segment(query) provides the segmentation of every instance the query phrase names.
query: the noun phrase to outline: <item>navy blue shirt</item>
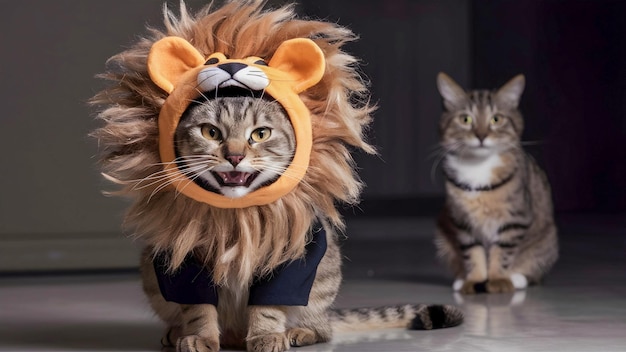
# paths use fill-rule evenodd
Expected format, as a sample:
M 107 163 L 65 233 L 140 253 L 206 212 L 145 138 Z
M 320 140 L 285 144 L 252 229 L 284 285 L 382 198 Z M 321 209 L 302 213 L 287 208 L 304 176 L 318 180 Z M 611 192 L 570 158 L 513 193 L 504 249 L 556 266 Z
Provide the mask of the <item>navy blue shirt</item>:
M 312 239 L 306 246 L 305 256 L 296 260 L 282 264 L 273 271 L 268 276 L 255 278 L 250 288 L 248 305 L 273 305 L 304 306 L 308 304 L 309 295 L 316 275 L 317 268 L 325 253 L 327 246 L 326 234 L 324 228 L 316 226 Z M 179 269 L 174 273 L 170 274 L 166 273 L 169 253 L 161 253 L 152 260 L 161 292 L 167 301 L 175 302 L 181 304 L 211 304 L 217 306 L 218 302 L 218 287 L 214 284 L 209 270 L 199 262 L 191 255 L 187 256 Z

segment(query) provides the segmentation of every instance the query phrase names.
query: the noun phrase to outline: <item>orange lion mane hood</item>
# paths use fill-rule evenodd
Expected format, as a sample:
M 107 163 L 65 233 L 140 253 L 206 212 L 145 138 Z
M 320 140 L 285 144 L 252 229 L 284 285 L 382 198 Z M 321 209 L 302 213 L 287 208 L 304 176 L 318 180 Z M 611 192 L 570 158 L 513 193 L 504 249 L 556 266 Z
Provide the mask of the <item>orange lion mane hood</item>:
M 206 58 L 182 37 L 169 36 L 157 41 L 152 47 L 147 60 L 148 71 L 153 82 L 169 94 L 158 117 L 160 158 L 170 179 L 178 191 L 195 200 L 222 208 L 240 208 L 271 203 L 293 190 L 302 179 L 308 167 L 312 144 L 312 131 L 310 113 L 299 96 L 301 92 L 317 84 L 323 76 L 325 67 L 324 53 L 311 39 L 296 38 L 285 41 L 279 46 L 268 63 L 259 57 L 253 56 L 237 59 L 227 59 L 223 53 L 217 52 Z M 174 135 L 180 119 L 189 104 L 202 95 L 210 96 L 221 89 L 229 86 L 235 86 L 252 92 L 261 91 L 279 102 L 287 113 L 295 132 L 296 146 L 295 154 L 286 172 L 274 182 L 240 198 L 231 198 L 206 190 L 181 173 L 176 166 L 175 159 Z M 236 75 L 243 70 L 254 70 L 254 75 Z

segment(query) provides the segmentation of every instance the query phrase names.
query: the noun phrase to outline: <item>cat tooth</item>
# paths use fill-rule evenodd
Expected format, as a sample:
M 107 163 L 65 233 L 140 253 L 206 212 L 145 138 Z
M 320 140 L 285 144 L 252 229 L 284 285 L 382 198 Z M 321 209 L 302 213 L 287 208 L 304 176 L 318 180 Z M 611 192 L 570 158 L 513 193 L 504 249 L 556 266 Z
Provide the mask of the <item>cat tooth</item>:
M 228 183 L 229 181 L 229 177 L 227 173 L 220 173 L 220 177 L 221 176 L 224 183 Z

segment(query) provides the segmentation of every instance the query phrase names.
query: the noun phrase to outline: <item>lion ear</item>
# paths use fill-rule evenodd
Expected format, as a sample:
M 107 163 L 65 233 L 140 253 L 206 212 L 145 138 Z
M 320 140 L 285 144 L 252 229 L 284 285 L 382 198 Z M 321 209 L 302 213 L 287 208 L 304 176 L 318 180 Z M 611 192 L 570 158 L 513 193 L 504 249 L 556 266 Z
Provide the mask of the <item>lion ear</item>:
M 323 76 L 325 68 L 325 63 L 324 54 L 317 44 L 310 39 L 300 38 L 296 38 L 284 42 L 279 46 L 267 66 L 275 68 L 290 75 L 293 79 L 293 89 L 297 94 L 313 86 L 319 82 Z
M 204 58 L 189 42 L 182 38 L 171 36 L 162 39 L 154 43 L 150 50 L 147 62 L 149 74 L 153 82 L 168 93 L 171 93 L 180 76 L 189 70 L 204 64 Z

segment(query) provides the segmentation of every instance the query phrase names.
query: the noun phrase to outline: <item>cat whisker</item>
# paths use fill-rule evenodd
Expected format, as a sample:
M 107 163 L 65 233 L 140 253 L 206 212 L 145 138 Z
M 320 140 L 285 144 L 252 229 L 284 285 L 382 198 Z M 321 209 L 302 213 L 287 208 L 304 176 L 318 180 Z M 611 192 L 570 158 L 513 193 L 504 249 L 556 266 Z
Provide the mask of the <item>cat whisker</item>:
M 190 155 L 192 156 L 187 156 L 179 157 L 169 162 L 161 162 L 148 164 L 147 166 L 165 166 L 173 164 L 175 164 L 180 161 L 184 161 L 186 159 L 196 159 L 205 158 L 208 156 L 200 155 Z
M 303 187 L 307 188 L 310 191 L 318 193 L 317 189 L 302 178 L 299 177 L 299 171 L 308 169 L 312 169 L 312 167 L 306 167 L 302 165 L 293 165 L 292 163 L 292 168 L 283 167 L 279 167 L 274 165 L 263 165 L 263 170 L 271 172 L 279 176 L 283 176 L 287 178 L 295 180 L 299 180 L 299 184 Z
M 135 186 L 133 186 L 133 190 L 139 189 L 143 189 L 151 186 L 160 182 L 161 179 L 170 175 L 170 170 L 166 169 L 154 173 L 142 179 L 136 180 L 132 180 L 129 182 L 135 182 Z M 184 174 L 186 170 L 197 166 L 206 165 L 207 161 L 204 157 L 198 161 L 190 163 L 185 163 L 183 167 L 178 167 L 179 171 Z M 147 181 L 154 181 L 146 184 Z M 183 160 L 186 158 L 181 158 L 179 159 Z M 173 164 L 174 162 L 170 163 L 165 164 Z
M 432 151 L 428 154 L 427 159 L 430 159 L 438 157 L 446 154 L 446 150 L 443 146 L 439 145 L 435 145 L 437 146 L 431 147 Z
M 181 189 L 176 191 L 175 199 L 179 195 L 192 183 L 203 174 L 208 171 L 210 171 L 211 167 L 207 166 L 197 171 L 196 170 L 194 175 L 188 175 L 188 182 Z
M 194 86 L 194 88 L 198 95 L 204 99 L 204 101 L 202 101 L 194 99 L 190 99 L 187 101 L 192 102 L 193 102 L 204 105 L 209 98 L 207 96 L 202 90 L 198 89 L 199 85 Z
M 435 175 L 437 169 L 441 163 L 449 153 L 453 153 L 457 151 L 463 147 L 462 143 L 455 142 L 453 143 L 449 143 L 445 145 L 441 145 L 435 146 L 436 150 L 432 152 L 429 156 L 429 158 L 435 158 L 431 167 L 430 174 L 431 183 L 435 183 L 436 180 Z
M 154 178 L 155 181 L 153 181 L 140 187 L 135 187 L 138 189 L 142 189 L 150 187 L 156 185 L 160 183 L 167 183 L 173 179 L 183 176 L 183 177 L 187 175 L 191 172 L 195 171 L 199 166 L 195 166 L 197 167 L 190 167 L 186 169 L 181 170 L 181 175 L 177 175 L 176 177 L 173 177 L 172 174 L 168 172 Z M 160 187 L 160 185 L 156 187 Z
M 433 183 L 433 185 L 436 181 L 435 177 L 436 171 L 438 167 L 441 163 L 445 157 L 445 154 L 441 155 L 434 161 L 432 167 L 431 165 L 430 175 L 431 183 Z
M 203 172 L 209 168 L 206 166 L 200 166 L 202 167 L 197 167 L 192 170 L 187 169 L 185 172 L 175 176 L 176 177 L 171 177 L 171 175 L 165 176 L 162 184 L 156 187 L 152 192 L 148 199 L 148 203 L 154 195 L 175 182 L 181 181 L 187 179 L 189 179 L 189 175 L 197 172 L 202 169 L 204 169 Z
M 306 171 L 309 167 L 300 166 L 296 164 L 291 164 L 291 169 L 286 166 L 281 166 L 275 165 L 269 162 L 256 162 L 254 168 L 258 171 L 270 171 L 276 174 L 280 174 L 289 171 L 293 172 L 300 171 Z
M 258 109 L 260 104 L 263 102 L 263 99 L 265 95 L 266 90 L 264 88 L 261 92 L 260 97 L 255 103 L 255 109 Z
M 148 198 L 147 203 L 149 203 L 153 196 L 168 186 L 172 184 L 178 180 L 183 178 L 183 176 L 179 175 L 175 177 L 172 178 L 170 174 L 169 177 L 164 177 L 162 181 L 164 182 L 158 186 L 153 190 Z
M 524 146 L 529 145 L 537 145 L 544 144 L 545 142 L 540 140 L 536 140 L 534 141 L 520 141 L 520 145 Z

